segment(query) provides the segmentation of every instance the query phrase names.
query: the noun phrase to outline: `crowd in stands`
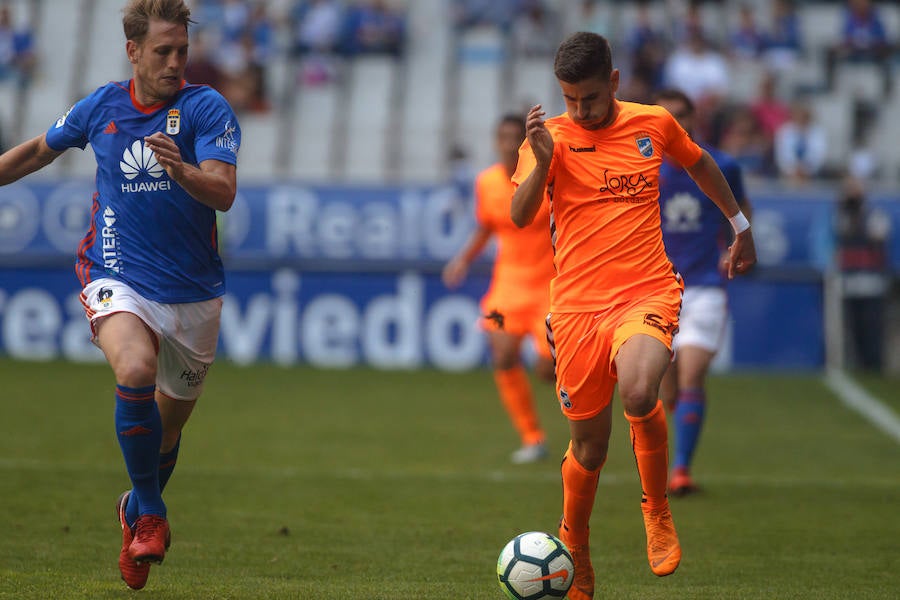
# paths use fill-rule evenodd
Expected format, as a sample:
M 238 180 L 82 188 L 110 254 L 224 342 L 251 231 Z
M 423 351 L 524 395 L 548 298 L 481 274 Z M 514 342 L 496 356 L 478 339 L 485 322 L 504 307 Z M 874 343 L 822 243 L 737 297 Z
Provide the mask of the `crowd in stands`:
M 27 87 L 31 79 L 37 58 L 34 47 L 34 35 L 27 23 L 17 24 L 10 6 L 0 3 L 0 81 L 13 81 L 19 87 Z
M 812 52 L 804 40 L 804 27 L 795 0 L 774 0 L 740 3 L 737 21 L 711 25 L 702 20 L 704 5 L 724 3 L 687 0 L 682 2 L 638 1 L 633 20 L 623 26 L 609 21 L 611 3 L 600 0 L 582 0 L 568 28 L 586 29 L 607 36 L 613 44 L 614 61 L 622 72 L 620 98 L 651 103 L 655 92 L 664 87 L 679 87 L 695 101 L 701 120 L 697 131 L 704 141 L 719 146 L 736 157 L 749 175 L 803 181 L 818 177 L 837 177 L 844 174 L 826 162 L 826 132 L 809 99 L 833 91 L 836 67 L 843 63 L 871 63 L 880 66 L 885 98 L 900 96 L 893 88 L 893 71 L 900 66 L 900 46 L 897 32 L 888 31 L 874 0 L 844 0 L 841 29 L 833 32 L 834 40 L 821 55 L 812 57 L 826 66 L 822 85 L 789 90 L 779 84 L 781 78 Z M 451 0 L 456 30 L 491 24 L 508 37 L 513 55 L 545 54 L 549 60 L 566 31 L 560 29 L 558 17 L 543 0 Z M 848 151 L 847 170 L 866 178 L 878 169 L 872 154 L 865 151 L 864 142 L 873 121 L 858 115 L 873 112 L 862 104 L 854 110 L 852 140 L 858 147 Z M 748 62 L 764 71 L 759 87 L 751 98 L 736 100 L 731 92 Z M 654 18 L 654 10 L 663 4 L 679 17 L 663 22 Z
M 495 28 L 506 42 L 506 58 L 552 58 L 558 44 L 571 30 L 584 29 L 607 35 L 613 45 L 614 63 L 622 72 L 620 98 L 651 103 L 656 90 L 673 86 L 684 90 L 697 105 L 701 119 L 697 135 L 737 157 L 749 175 L 797 180 L 842 175 L 826 162 L 823 147 L 830 144 L 811 98 L 833 91 L 842 65 L 869 63 L 878 67 L 885 99 L 900 103 L 900 85 L 895 86 L 895 72 L 900 70 L 900 32 L 890 30 L 882 16 L 883 4 L 872 0 L 831 0 L 843 8 L 842 24 L 824 50 L 817 46 L 813 58 L 823 66 L 824 75 L 819 85 L 783 86 L 787 74 L 812 53 L 798 7 L 803 0 L 768 0 L 741 2 L 737 17 L 712 24 L 704 19 L 704 8 L 736 7 L 739 0 L 633 0 L 627 21 L 620 19 L 619 3 L 612 0 L 427 0 L 446 3 L 450 22 L 428 25 L 449 27 L 457 37 L 476 27 Z M 266 112 L 283 99 L 270 97 L 270 80 L 275 57 L 296 67 L 296 82 L 300 87 L 326 84 L 340 79 L 341 65 L 362 55 L 373 54 L 404 60 L 410 35 L 429 35 L 427 28 L 412 31 L 408 21 L 410 3 L 426 0 L 284 0 L 275 4 L 261 0 L 191 0 L 195 21 L 187 79 L 218 88 L 239 112 Z M 39 56 L 34 47 L 34 34 L 0 1 L 0 80 L 27 87 Z M 852 152 L 848 149 L 847 168 L 864 177 L 878 172 L 878 160 L 865 146 L 881 107 L 859 101 L 853 113 Z M 733 91 L 748 63 L 763 69 L 764 75 L 750 95 L 736 100 Z

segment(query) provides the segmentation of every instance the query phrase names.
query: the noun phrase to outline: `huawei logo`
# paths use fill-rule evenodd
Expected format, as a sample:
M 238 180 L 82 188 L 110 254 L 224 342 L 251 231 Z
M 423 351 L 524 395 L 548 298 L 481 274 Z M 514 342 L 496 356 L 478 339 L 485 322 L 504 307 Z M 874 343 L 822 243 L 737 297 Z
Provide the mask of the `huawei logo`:
M 130 147 L 125 149 L 122 159 L 120 162 L 120 168 L 126 179 L 132 180 L 143 171 L 155 178 L 161 177 L 164 172 L 164 168 L 159 163 L 151 150 L 145 146 L 142 140 L 135 140 Z

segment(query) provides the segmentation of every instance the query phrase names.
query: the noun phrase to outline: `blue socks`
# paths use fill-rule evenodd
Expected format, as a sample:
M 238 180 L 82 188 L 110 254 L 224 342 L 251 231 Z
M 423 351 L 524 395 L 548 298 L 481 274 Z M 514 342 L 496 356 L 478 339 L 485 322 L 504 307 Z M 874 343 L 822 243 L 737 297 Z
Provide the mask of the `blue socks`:
M 679 390 L 676 408 L 674 415 L 675 435 L 675 456 L 673 466 L 677 467 L 690 468 L 691 461 L 700 436 L 704 419 L 706 402 L 705 391 L 701 388 Z
M 133 485 L 132 497 L 136 497 L 139 514 L 153 514 L 166 517 L 166 508 L 161 497 L 159 479 L 159 453 L 162 436 L 162 424 L 158 408 L 154 398 L 155 385 L 138 388 L 133 388 L 117 385 L 115 419 L 117 435 L 128 473 Z
M 181 437 L 180 435 L 174 447 L 168 452 L 159 454 L 159 463 L 158 472 L 160 493 L 163 492 L 168 481 L 174 470 L 177 459 L 180 446 Z M 125 512 L 127 523 L 132 526 L 140 515 L 139 510 L 139 505 L 136 494 L 131 494 L 128 499 Z

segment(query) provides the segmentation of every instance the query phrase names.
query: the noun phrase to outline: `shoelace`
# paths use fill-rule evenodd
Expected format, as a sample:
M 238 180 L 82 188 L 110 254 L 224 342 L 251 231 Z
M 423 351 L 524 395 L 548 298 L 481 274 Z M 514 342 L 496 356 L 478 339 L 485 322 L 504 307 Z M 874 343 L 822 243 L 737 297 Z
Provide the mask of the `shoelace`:
M 137 524 L 136 531 L 136 538 L 141 539 L 154 536 L 165 524 L 165 520 L 160 517 L 153 517 L 149 518 L 140 519 Z
M 649 534 L 650 548 L 652 552 L 657 552 L 664 551 L 668 548 L 666 544 L 667 536 L 663 535 L 659 535 L 660 530 L 664 528 L 663 524 L 670 513 L 667 509 L 661 509 L 659 510 L 649 511 L 648 516 Z

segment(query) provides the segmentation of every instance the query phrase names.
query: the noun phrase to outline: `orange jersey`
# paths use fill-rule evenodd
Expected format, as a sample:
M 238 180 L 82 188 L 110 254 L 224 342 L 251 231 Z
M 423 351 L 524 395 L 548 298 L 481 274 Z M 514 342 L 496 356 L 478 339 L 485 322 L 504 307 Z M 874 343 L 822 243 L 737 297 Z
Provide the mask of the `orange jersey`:
M 497 164 L 481 172 L 475 182 L 475 200 L 476 218 L 479 224 L 497 237 L 498 245 L 490 288 L 485 296 L 485 310 L 497 309 L 501 312 L 513 312 L 531 305 L 540 305 L 544 314 L 549 308 L 549 284 L 555 273 L 549 227 L 550 219 L 548 207 L 542 207 L 532 224 L 524 228 L 519 228 L 512 222 L 510 214 L 512 196 L 515 190 L 503 165 Z
M 663 107 L 616 101 L 618 113 L 613 124 L 591 132 L 575 124 L 566 113 L 546 120 L 546 125 L 555 143 L 547 184 L 550 203 L 552 241 L 555 246 L 557 275 L 551 284 L 551 312 L 589 312 L 611 307 L 643 295 L 653 294 L 678 283 L 663 244 L 659 211 L 659 169 L 664 152 L 683 166 L 693 166 L 700 158 L 703 152 Z M 537 164 L 527 139 L 520 149 L 517 171 L 512 178 L 514 185 L 522 184 Z

